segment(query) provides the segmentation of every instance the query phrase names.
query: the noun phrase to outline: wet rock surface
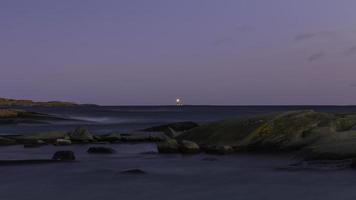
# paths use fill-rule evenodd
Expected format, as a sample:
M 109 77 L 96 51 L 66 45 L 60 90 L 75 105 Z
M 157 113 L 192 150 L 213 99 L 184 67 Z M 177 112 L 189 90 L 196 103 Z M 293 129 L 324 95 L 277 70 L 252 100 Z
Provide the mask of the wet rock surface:
M 95 146 L 97 147 L 90 147 L 87 151 L 88 153 L 93 154 L 112 154 L 116 152 L 115 150 L 109 147 Z
M 59 161 L 72 161 L 76 160 L 76 159 L 75 155 L 73 151 L 58 151 L 53 155 L 52 160 Z

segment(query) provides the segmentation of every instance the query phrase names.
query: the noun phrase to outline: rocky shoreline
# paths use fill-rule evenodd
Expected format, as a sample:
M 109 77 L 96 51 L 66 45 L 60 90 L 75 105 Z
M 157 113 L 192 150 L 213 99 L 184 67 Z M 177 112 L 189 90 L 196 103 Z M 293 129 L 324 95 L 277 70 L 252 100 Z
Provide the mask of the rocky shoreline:
M 352 167 L 356 166 L 354 160 L 356 156 L 356 114 L 340 114 L 322 113 L 306 110 L 271 114 L 252 117 L 226 120 L 199 125 L 193 122 L 179 122 L 148 128 L 132 134 L 114 133 L 103 135 L 96 135 L 81 126 L 71 132 L 59 132 L 41 133 L 29 135 L 9 135 L 0 137 L 0 145 L 23 145 L 27 148 L 32 148 L 44 145 L 59 145 L 92 144 L 97 146 L 88 149 L 88 153 L 108 154 L 116 152 L 114 150 L 100 145 L 145 142 L 156 143 L 158 153 L 165 154 L 191 154 L 202 153 L 218 155 L 223 155 L 237 153 L 257 153 L 292 152 L 301 161 L 288 167 L 291 169 L 306 169 L 314 166 L 327 165 L 344 166 Z M 22 114 L 15 116 L 10 112 L 6 113 L 15 119 Z M 340 161 L 337 165 L 333 161 Z

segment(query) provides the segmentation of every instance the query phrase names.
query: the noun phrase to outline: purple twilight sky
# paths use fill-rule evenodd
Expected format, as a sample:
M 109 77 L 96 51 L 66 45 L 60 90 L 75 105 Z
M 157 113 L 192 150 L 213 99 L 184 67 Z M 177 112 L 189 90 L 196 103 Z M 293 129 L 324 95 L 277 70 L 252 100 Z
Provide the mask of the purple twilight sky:
M 181 97 L 188 104 L 250 105 L 259 104 L 356 104 L 356 0 L 157 0 L 0 0 L 0 96 L 12 98 L 25 98 L 37 100 L 62 100 L 109 105 L 148 105 L 173 104 L 176 97 Z

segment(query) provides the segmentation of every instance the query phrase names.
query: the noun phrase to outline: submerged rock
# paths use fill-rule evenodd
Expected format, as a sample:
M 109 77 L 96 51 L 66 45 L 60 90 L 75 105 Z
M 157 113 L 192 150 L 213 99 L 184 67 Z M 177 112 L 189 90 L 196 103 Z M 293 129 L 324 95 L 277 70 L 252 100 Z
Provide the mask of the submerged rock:
M 55 152 L 55 153 L 52 158 L 52 160 L 63 161 L 74 161 L 75 159 L 75 157 L 74 152 L 70 151 L 59 151 Z
M 85 143 L 90 142 L 94 140 L 93 135 L 86 129 L 82 127 L 78 127 L 73 131 L 68 134 L 70 140 L 77 142 L 81 142 Z
M 348 168 L 354 168 L 356 163 L 354 159 L 348 159 L 344 160 L 322 160 L 306 161 L 306 160 L 293 164 L 289 165 L 285 167 L 279 167 L 276 169 L 284 170 L 288 170 L 292 171 L 299 170 L 340 170 Z
M 112 154 L 116 152 L 115 150 L 109 147 L 90 147 L 87 151 L 88 153 L 95 154 Z
M 190 154 L 199 153 L 200 149 L 200 148 L 196 143 L 191 141 L 184 140 L 179 143 L 179 151 L 184 154 Z
M 130 170 L 125 170 L 120 173 L 126 174 L 139 175 L 147 174 L 146 173 L 146 172 L 140 169 L 128 169 Z
M 157 145 L 158 152 L 161 153 L 179 153 L 179 147 L 178 142 L 174 139 L 168 139 L 162 142 L 159 142 Z

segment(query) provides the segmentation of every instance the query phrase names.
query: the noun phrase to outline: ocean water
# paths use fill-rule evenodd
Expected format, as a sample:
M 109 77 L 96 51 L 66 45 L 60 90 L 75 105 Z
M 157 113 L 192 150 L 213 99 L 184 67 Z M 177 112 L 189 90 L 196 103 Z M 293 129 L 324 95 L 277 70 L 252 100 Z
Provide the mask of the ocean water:
M 50 145 L 37 148 L 24 148 L 20 146 L 14 146 L 0 147 L 0 159 L 49 159 L 56 150 L 71 150 L 75 152 L 78 162 L 55 164 L 11 166 L 0 166 L 0 200 L 36 200 L 40 199 L 63 200 L 88 200 L 119 199 L 130 200 L 153 199 L 191 200 L 202 199 L 206 200 L 227 199 L 257 200 L 262 199 L 308 199 L 312 200 L 327 199 L 355 199 L 356 171 L 349 169 L 344 170 L 304 171 L 283 171 L 276 168 L 295 162 L 292 155 L 246 154 L 240 154 L 224 156 L 215 156 L 203 154 L 185 156 L 181 155 L 158 155 L 155 144 L 145 143 L 141 144 L 108 144 L 118 152 L 111 155 L 90 155 L 85 152 L 91 145 L 54 146 Z M 83 125 L 96 133 L 105 133 L 113 131 L 133 131 L 154 125 L 179 121 L 195 121 L 201 123 L 228 118 L 290 110 L 312 109 L 327 112 L 356 112 L 356 107 L 323 107 L 319 106 L 297 107 L 209 107 L 200 106 L 196 107 L 97 107 L 75 108 L 31 108 L 33 111 L 47 113 L 69 118 L 84 120 L 75 122 L 35 125 L 24 124 L 7 126 L 0 126 L 0 133 L 7 134 L 29 133 L 52 130 L 69 130 L 79 125 Z M 147 174 L 125 174 L 121 172 L 130 169 L 141 169 Z

